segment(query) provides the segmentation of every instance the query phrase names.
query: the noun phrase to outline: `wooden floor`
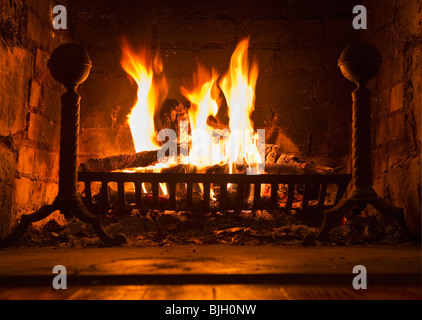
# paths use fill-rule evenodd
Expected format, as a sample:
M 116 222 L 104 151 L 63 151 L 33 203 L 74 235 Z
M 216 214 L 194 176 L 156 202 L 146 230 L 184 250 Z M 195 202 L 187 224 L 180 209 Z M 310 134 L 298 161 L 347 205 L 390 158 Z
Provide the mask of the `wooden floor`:
M 16 287 L 12 288 L 8 287 L 1 288 L 0 300 L 422 300 L 422 288 L 415 286 L 382 286 L 376 285 L 365 290 L 356 290 L 351 286 L 337 285 L 234 285 L 131 285 L 129 286 L 81 286 L 71 287 L 65 290 L 56 290 L 51 287 L 28 287 L 22 288 Z
M 222 300 L 422 300 L 421 246 L 329 247 L 317 247 L 313 248 L 264 246 L 258 247 L 202 246 L 177 246 L 165 248 L 97 248 L 87 249 L 31 248 L 12 248 L 0 250 L 0 300 L 203 300 L 207 301 Z M 353 277 L 352 268 L 357 265 L 364 265 L 368 272 L 367 289 L 355 290 L 352 284 Z M 57 265 L 64 265 L 67 269 L 67 289 L 55 290 L 52 286 L 53 275 L 52 268 Z

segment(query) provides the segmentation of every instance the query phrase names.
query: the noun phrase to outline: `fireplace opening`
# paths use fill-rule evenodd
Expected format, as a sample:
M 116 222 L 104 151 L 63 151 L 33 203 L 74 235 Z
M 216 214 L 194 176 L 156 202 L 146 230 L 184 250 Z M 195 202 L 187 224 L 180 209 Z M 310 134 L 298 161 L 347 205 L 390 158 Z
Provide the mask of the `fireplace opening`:
M 323 211 L 334 207 L 351 193 L 353 159 L 352 136 L 352 92 L 357 87 L 343 77 L 337 62 L 344 47 L 359 40 L 372 43 L 379 51 L 382 61 L 378 75 L 367 84 L 372 93 L 370 151 L 373 161 L 369 165 L 375 192 L 390 205 L 403 208 L 406 226 L 414 233 L 420 233 L 420 130 L 421 78 L 419 74 L 421 46 L 414 10 L 410 5 L 391 12 L 391 19 L 387 21 L 378 16 L 378 4 L 364 3 L 375 17 L 369 30 L 355 30 L 352 25 L 353 7 L 361 1 L 288 2 L 280 1 L 208 3 L 204 1 L 180 3 L 166 1 L 158 3 L 74 0 L 67 3 L 69 29 L 56 31 L 50 24 L 52 3 L 46 1 L 44 6 L 21 4 L 10 5 L 2 16 L 2 48 L 4 80 L 0 87 L 6 108 L 1 119 L 0 146 L 3 155 L 1 160 L 0 237 L 6 237 L 21 217 L 53 202 L 59 190 L 60 120 L 60 97 L 65 91 L 50 74 L 47 63 L 54 49 L 67 42 L 78 42 L 89 54 L 92 65 L 89 76 L 78 88 L 81 99 L 78 159 L 78 194 L 89 211 L 101 217 L 107 232 L 125 234 L 130 245 L 165 245 L 173 243 L 276 244 L 301 243 L 305 235 L 317 231 L 323 221 Z M 409 240 L 394 219 L 381 215 L 369 207 L 358 205 L 352 208 L 352 214 L 337 221 L 332 232 L 339 243 L 395 243 Z M 56 212 L 31 228 L 20 241 L 26 245 L 98 245 L 94 227 Z

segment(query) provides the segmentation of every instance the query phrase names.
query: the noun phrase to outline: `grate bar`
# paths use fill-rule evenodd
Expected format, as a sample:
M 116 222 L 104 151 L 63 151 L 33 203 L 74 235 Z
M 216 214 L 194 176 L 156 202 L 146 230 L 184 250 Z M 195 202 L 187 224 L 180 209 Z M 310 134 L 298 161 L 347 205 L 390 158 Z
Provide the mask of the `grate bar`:
M 117 191 L 118 207 L 124 207 L 128 205 L 128 196 L 125 190 L 125 183 L 134 183 L 134 193 L 133 202 L 140 209 L 173 210 L 191 210 L 195 209 L 210 210 L 259 210 L 263 209 L 276 210 L 282 208 L 278 194 L 278 186 L 287 184 L 287 199 L 285 209 L 290 210 L 293 204 L 296 186 L 305 186 L 302 201 L 302 209 L 307 209 L 314 190 L 318 190 L 317 200 L 319 208 L 324 209 L 328 207 L 324 202 L 327 192 L 327 185 L 332 184 L 337 185 L 337 193 L 334 205 L 342 198 L 350 181 L 351 176 L 347 174 L 323 175 L 277 175 L 273 174 L 255 175 L 233 174 L 184 174 L 174 173 L 170 174 L 152 173 L 97 172 L 79 172 L 78 179 L 85 184 L 85 201 L 91 208 L 95 208 L 94 197 L 91 186 L 92 182 L 101 182 L 100 194 L 102 206 L 110 207 L 110 190 L 109 185 L 112 181 L 117 184 Z M 220 199 L 211 208 L 210 201 L 211 185 L 220 187 Z M 177 184 L 184 186 L 186 193 L 185 198 L 178 203 L 177 194 Z M 264 184 L 272 187 L 268 201 L 261 196 L 261 188 Z M 228 184 L 237 185 L 237 191 L 235 197 L 229 196 Z M 245 199 L 251 185 L 254 194 L 252 204 L 248 203 Z M 202 201 L 195 200 L 194 193 L 203 190 Z M 160 184 L 166 185 L 167 195 L 162 195 Z M 199 188 L 200 183 L 204 188 Z

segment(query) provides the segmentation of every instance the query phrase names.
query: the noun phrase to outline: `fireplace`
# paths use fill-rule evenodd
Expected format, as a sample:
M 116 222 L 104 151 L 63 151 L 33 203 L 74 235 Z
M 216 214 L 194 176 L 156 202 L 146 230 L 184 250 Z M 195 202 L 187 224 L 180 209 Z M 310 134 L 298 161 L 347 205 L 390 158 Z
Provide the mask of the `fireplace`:
M 194 78 L 198 61 L 224 75 L 230 67 L 231 56 L 241 41 L 247 37 L 249 54 L 256 57 L 259 74 L 256 81 L 254 109 L 250 116 L 255 130 L 264 129 L 265 146 L 275 146 L 265 150 L 265 160 L 275 154 L 292 160 L 288 166 L 274 166 L 275 173 L 248 176 L 242 172 L 228 173 L 227 163 L 213 171 L 197 173 L 179 166 L 183 171 L 174 173 L 84 172 L 79 173 L 81 195 L 89 211 L 98 214 L 86 220 L 101 229 L 98 217 L 110 208 L 111 193 L 117 201 L 112 205 L 121 210 L 126 210 L 134 203 L 138 210 L 176 210 L 178 201 L 176 188 L 186 192 L 182 209 L 193 207 L 196 188 L 200 197 L 196 211 L 207 213 L 216 204 L 215 211 L 292 209 L 295 194 L 299 192 L 301 209 L 305 211 L 313 200 L 319 226 L 322 220 L 322 211 L 334 206 L 352 191 L 347 189 L 352 174 L 352 106 L 350 94 L 356 87 L 344 78 L 337 65 L 340 54 L 347 45 L 360 39 L 373 43 L 378 49 L 383 60 L 378 76 L 367 85 L 372 92 L 372 128 L 370 152 L 373 160 L 370 173 L 375 192 L 389 204 L 404 209 L 406 224 L 413 233 L 420 233 L 420 76 L 417 72 L 421 48 L 416 36 L 418 21 L 411 13 L 421 9 L 406 5 L 400 10 L 391 10 L 391 18 L 387 23 L 379 14 L 378 3 L 365 4 L 376 18 L 368 29 L 358 31 L 351 28 L 352 10 L 357 1 L 311 3 L 311 1 L 264 1 L 259 4 L 193 2 L 178 4 L 163 2 L 159 4 L 110 1 L 105 5 L 95 2 L 73 1 L 68 3 L 69 30 L 54 31 L 48 23 L 51 5 L 47 0 L 41 5 L 18 5 L 12 1 L 5 14 L 3 28 L 7 28 L 4 55 L 8 57 L 4 67 L 17 90 L 12 93 L 8 82 L 3 83 L 5 104 L 10 106 L 3 121 L 0 144 L 4 157 L 1 162 L 2 188 L 5 192 L 2 198 L 1 235 L 5 237 L 22 215 L 47 207 L 41 214 L 46 216 L 60 191 L 59 168 L 64 150 L 59 144 L 60 121 L 64 121 L 58 107 L 63 89 L 49 74 L 47 63 L 52 51 L 64 42 L 77 41 L 89 54 L 92 65 L 90 75 L 78 89 L 81 98 L 78 166 L 81 170 L 93 159 L 106 159 L 136 152 L 127 118 L 137 99 L 137 85 L 121 65 L 122 35 L 134 46 L 145 45 L 155 54 L 160 54 L 168 88 L 167 101 L 177 101 L 177 105 L 190 106 L 180 87 Z M 19 16 L 28 23 L 22 25 L 11 23 Z M 268 170 L 278 163 L 264 161 Z M 134 187 L 132 192 L 124 192 L 128 183 Z M 293 175 L 285 175 L 287 168 L 296 170 Z M 12 108 L 13 103 L 25 105 L 20 109 Z M 161 184 L 170 190 L 163 196 Z M 325 201 L 330 193 L 335 194 L 331 201 Z M 285 199 L 285 204 L 280 205 L 280 193 Z M 99 184 L 97 193 L 92 191 L 95 183 Z M 376 214 L 368 207 L 366 215 Z M 404 16 L 410 16 L 403 28 Z M 296 168 L 308 168 L 309 172 L 301 171 Z M 217 202 L 211 193 L 218 193 Z

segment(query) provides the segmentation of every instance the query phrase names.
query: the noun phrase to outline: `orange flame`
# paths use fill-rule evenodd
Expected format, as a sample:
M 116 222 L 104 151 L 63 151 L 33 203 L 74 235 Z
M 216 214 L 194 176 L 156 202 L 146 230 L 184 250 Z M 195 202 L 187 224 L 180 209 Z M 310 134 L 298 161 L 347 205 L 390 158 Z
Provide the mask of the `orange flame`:
M 213 97 L 212 91 L 215 87 L 218 76 L 214 70 L 208 72 L 202 65 L 198 64 L 198 69 L 193 78 L 193 89 L 190 90 L 184 87 L 180 88 L 182 93 L 191 103 L 191 106 L 189 110 L 189 118 L 192 132 L 191 147 L 189 154 L 189 163 L 198 166 L 205 166 L 215 164 L 212 160 L 219 156 L 219 145 L 212 144 L 212 128 L 207 124 L 207 120 L 210 115 L 215 116 L 218 110 L 218 103 Z
M 136 152 L 152 150 L 157 150 L 159 146 L 156 141 L 156 134 L 154 128 L 154 114 L 167 94 L 168 88 L 166 80 L 163 74 L 163 68 L 161 60 L 157 53 L 151 60 L 151 54 L 145 47 L 136 52 L 128 43 L 126 39 L 122 40 L 122 53 L 121 64 L 124 70 L 131 76 L 138 86 L 137 95 L 137 101 L 128 116 L 128 122 L 132 135 Z
M 258 66 L 255 60 L 249 62 L 248 55 L 249 37 L 239 43 L 232 55 L 228 72 L 218 82 L 219 76 L 214 69 L 208 70 L 198 63 L 197 71 L 193 76 L 193 84 L 192 88 L 181 87 L 181 92 L 191 103 L 189 114 L 191 130 L 189 157 L 183 161 L 200 167 L 224 163 L 230 164 L 230 172 L 232 172 L 232 165 L 236 163 L 246 163 L 251 166 L 262 162 L 258 149 L 252 121 L 250 117 L 254 109 L 255 97 L 255 90 L 258 74 Z M 123 54 L 121 62 L 123 68 L 135 81 L 138 86 L 138 99 L 129 116 L 128 120 L 137 152 L 158 149 L 154 127 L 154 114 L 167 94 L 168 88 L 164 75 L 162 74 L 163 68 L 161 60 L 157 54 L 152 60 L 150 53 L 145 49 L 135 52 L 124 40 L 122 48 Z M 217 131 L 208 125 L 208 117 L 217 115 L 221 101 L 215 98 L 215 91 L 220 89 L 226 100 L 228 108 L 229 124 L 228 129 Z M 172 163 L 161 164 L 167 166 Z
M 244 159 L 248 165 L 261 163 L 261 158 L 256 143 L 256 138 L 253 134 L 253 123 L 250 117 L 254 109 L 255 97 L 255 90 L 258 74 L 258 68 L 256 60 L 249 62 L 248 55 L 249 37 L 241 41 L 237 46 L 231 58 L 229 70 L 220 82 L 221 89 L 226 97 L 228 108 L 228 113 L 230 120 L 229 126 L 231 133 L 229 145 L 231 149 L 231 153 L 229 162 L 231 169 L 233 163 L 242 163 Z

